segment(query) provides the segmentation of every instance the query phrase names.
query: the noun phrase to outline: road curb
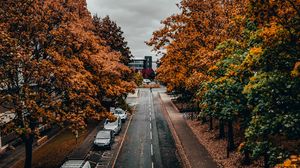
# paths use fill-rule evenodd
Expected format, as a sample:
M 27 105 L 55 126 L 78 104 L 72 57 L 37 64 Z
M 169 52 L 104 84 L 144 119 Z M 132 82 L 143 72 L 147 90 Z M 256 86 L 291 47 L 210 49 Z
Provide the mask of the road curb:
M 120 152 L 123 146 L 123 144 L 127 135 L 127 132 L 131 123 L 132 119 L 134 115 L 135 114 L 132 114 L 129 121 L 127 122 L 129 122 L 125 131 L 124 136 L 122 140 L 116 155 L 113 162 L 111 166 L 111 168 L 114 168 Z
M 172 122 L 168 112 L 167 111 L 165 106 L 161 98 L 161 97 L 160 93 L 158 93 L 161 105 L 162 105 L 162 110 L 164 114 L 166 117 L 167 122 L 170 128 L 172 134 L 176 143 L 176 147 L 181 159 L 184 168 L 191 168 L 191 165 L 184 150 L 182 143 L 179 138 Z M 172 103 L 172 104 L 175 108 L 176 106 Z M 175 109 L 178 111 L 178 109 L 176 108 Z

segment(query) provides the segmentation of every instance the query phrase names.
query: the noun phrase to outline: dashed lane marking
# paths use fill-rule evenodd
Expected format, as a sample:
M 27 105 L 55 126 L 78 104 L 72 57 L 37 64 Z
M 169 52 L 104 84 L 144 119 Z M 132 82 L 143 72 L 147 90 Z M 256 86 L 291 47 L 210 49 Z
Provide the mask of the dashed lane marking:
M 150 138 L 152 141 L 152 132 L 150 132 Z
M 153 146 L 151 142 L 151 156 L 153 156 Z

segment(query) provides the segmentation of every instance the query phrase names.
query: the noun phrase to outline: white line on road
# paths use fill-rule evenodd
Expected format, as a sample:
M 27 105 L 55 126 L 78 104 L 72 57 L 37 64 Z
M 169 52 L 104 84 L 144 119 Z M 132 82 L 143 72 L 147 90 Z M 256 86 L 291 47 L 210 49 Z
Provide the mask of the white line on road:
M 154 168 L 154 163 L 152 161 L 152 168 Z
M 151 115 L 150 117 L 150 121 L 152 121 Z
M 153 145 L 151 143 L 151 156 L 153 156 Z
M 150 121 L 150 130 L 152 130 L 152 125 Z
M 152 132 L 150 132 L 150 138 L 152 141 Z

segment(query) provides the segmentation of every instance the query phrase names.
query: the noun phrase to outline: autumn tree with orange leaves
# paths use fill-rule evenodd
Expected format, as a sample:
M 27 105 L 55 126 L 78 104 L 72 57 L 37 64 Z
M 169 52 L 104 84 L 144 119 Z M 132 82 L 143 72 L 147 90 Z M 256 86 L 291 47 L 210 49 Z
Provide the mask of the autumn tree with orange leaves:
M 94 14 L 93 19 L 93 23 L 95 27 L 95 34 L 99 36 L 103 41 L 103 45 L 108 46 L 113 51 L 120 52 L 121 56 L 120 62 L 126 65 L 127 66 L 133 56 L 132 55 L 130 51 L 130 49 L 127 45 L 127 42 L 123 36 L 123 31 L 122 31 L 120 26 L 118 26 L 116 22 L 111 20 L 109 16 L 107 16 L 103 18 L 101 18 Z
M 115 65 L 108 65 L 114 67 L 114 73 L 110 75 L 110 71 L 107 75 L 102 74 L 101 77 L 105 76 L 111 79 L 106 81 L 112 81 L 108 85 L 109 88 L 103 88 L 108 94 L 104 94 L 109 98 L 113 99 L 113 104 L 124 104 L 127 93 L 131 91 L 135 87 L 134 78 L 134 74 L 132 70 L 128 68 L 128 64 L 131 60 L 132 56 L 130 49 L 127 45 L 127 42 L 123 36 L 123 33 L 120 26 L 118 26 L 116 22 L 111 20 L 108 16 L 101 18 L 94 14 L 93 18 L 94 32 L 96 37 L 100 39 L 99 44 L 103 46 L 106 46 L 109 52 L 114 53 L 118 56 L 117 60 L 112 54 L 110 58 Z M 107 69 L 110 70 L 112 69 Z
M 209 126 L 214 129 L 213 121 L 218 120 L 219 138 L 224 138 L 227 130 L 227 156 L 229 152 L 236 149 L 236 143 L 240 143 L 238 150 L 244 154 L 243 162 L 248 164 L 252 161 L 263 159 L 264 167 L 270 167 L 279 163 L 292 154 L 299 154 L 299 128 L 300 120 L 299 111 L 300 107 L 299 78 L 299 50 L 299 32 L 300 5 L 298 0 L 279 1 L 269 0 L 256 0 L 234 1 L 218 0 L 210 1 L 182 0 L 179 6 L 181 12 L 162 21 L 164 27 L 154 33 L 148 44 L 153 46 L 154 50 L 162 54 L 161 65 L 158 70 L 158 79 L 165 83 L 169 91 L 190 92 L 199 103 L 200 107 L 199 118 L 210 119 Z M 233 132 L 240 132 L 244 133 L 239 142 L 234 141 Z M 290 159 L 278 166 L 293 166 Z M 238 127 L 238 130 L 234 131 L 234 126 Z
M 38 135 L 38 125 L 45 124 L 51 122 L 58 123 L 62 125 L 66 124 L 74 130 L 82 129 L 86 127 L 86 120 L 90 118 L 99 119 L 105 118 L 109 116 L 102 104 L 104 96 L 118 96 L 133 91 L 135 86 L 133 82 L 124 80 L 121 75 L 130 71 L 128 67 L 120 63 L 120 54 L 116 52 L 112 52 L 108 47 L 100 45 L 101 39 L 94 34 L 94 26 L 92 22 L 92 18 L 86 7 L 86 2 L 83 0 L 56 1 L 20 0 L 17 1 L 1 1 L 0 8 L 0 42 L 0 105 L 8 109 L 13 115 L 12 122 L 2 125 L 3 130 L 2 135 L 6 132 L 14 131 L 20 134 L 25 143 L 26 151 L 25 167 L 31 167 L 32 157 L 32 145 L 35 135 Z
M 161 66 L 157 69 L 158 76 L 157 78 L 163 82 L 167 83 L 168 90 L 180 90 L 194 95 L 198 87 L 200 81 L 205 80 L 209 80 L 209 75 L 205 72 L 221 57 L 214 50 L 217 44 L 229 37 L 236 36 L 236 31 L 239 31 L 239 27 L 231 25 L 231 21 L 229 20 L 233 15 L 235 13 L 243 12 L 243 1 L 232 1 L 216 0 L 212 1 L 184 0 L 178 5 L 181 11 L 181 13 L 169 17 L 162 21 L 163 28 L 153 33 L 153 37 L 146 43 L 153 47 L 155 51 L 162 52 L 163 56 L 161 60 Z

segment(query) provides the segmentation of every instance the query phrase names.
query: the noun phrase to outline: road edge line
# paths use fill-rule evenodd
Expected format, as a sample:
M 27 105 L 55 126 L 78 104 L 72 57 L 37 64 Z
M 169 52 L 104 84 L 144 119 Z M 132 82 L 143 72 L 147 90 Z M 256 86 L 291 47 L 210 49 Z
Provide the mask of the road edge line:
M 160 93 L 158 93 L 161 104 L 163 108 L 164 114 L 166 116 L 167 122 L 170 128 L 172 134 L 176 143 L 177 150 L 183 164 L 183 167 L 187 168 L 191 168 L 191 165 L 188 159 L 184 149 L 181 141 L 180 140 L 178 135 L 174 127 L 173 122 L 172 122 L 170 117 L 168 111 L 167 111 L 162 99 Z M 178 110 L 177 107 L 176 110 Z
M 119 156 L 119 154 L 123 146 L 123 144 L 127 135 L 127 132 L 131 123 L 132 119 L 134 115 L 135 114 L 132 114 L 129 121 L 127 122 L 129 122 L 125 131 L 124 136 L 122 140 L 116 155 L 114 160 L 111 166 L 111 168 L 114 168 L 117 160 Z

